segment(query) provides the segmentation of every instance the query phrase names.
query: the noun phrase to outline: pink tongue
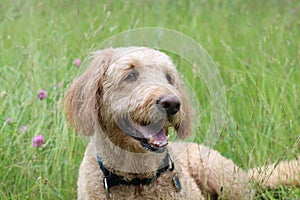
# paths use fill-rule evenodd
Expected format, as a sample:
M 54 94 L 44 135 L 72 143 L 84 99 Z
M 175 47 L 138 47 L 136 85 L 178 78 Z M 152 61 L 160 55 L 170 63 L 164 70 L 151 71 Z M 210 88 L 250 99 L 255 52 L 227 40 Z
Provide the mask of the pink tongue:
M 154 124 L 154 123 L 147 126 L 141 126 L 134 124 L 133 125 L 135 128 L 137 130 L 147 139 L 152 143 L 156 145 L 163 145 L 167 144 L 168 139 L 163 129 L 163 125 L 164 121 L 160 121 L 160 122 Z
M 152 136 L 154 140 L 155 141 L 159 142 L 163 142 L 167 141 L 167 137 L 163 130 L 161 130 L 156 134 L 152 135 Z
M 143 134 L 144 137 L 148 139 L 152 137 L 154 141 L 158 142 L 163 143 L 167 141 L 167 137 L 163 130 L 164 129 L 162 129 L 157 132 L 147 128 L 148 127 L 139 127 L 139 131 Z

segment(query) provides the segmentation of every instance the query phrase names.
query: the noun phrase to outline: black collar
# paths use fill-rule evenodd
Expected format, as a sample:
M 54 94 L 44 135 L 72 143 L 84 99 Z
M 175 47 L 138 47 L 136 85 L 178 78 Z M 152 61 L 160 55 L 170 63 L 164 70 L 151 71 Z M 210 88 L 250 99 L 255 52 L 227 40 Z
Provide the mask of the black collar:
M 107 195 L 108 195 L 109 191 L 109 190 L 112 186 L 119 185 L 136 185 L 134 186 L 141 185 L 148 185 L 150 184 L 156 179 L 164 172 L 168 170 L 173 172 L 174 168 L 174 163 L 170 157 L 169 153 L 168 152 L 166 156 L 163 160 L 162 163 L 156 173 L 156 175 L 150 178 L 141 179 L 139 178 L 135 178 L 129 181 L 125 179 L 125 178 L 114 173 L 110 171 L 106 168 L 105 167 L 100 157 L 97 154 L 97 158 L 98 164 L 104 175 L 103 181 L 103 185 Z M 170 166 L 170 161 L 171 163 L 171 168 L 169 168 Z

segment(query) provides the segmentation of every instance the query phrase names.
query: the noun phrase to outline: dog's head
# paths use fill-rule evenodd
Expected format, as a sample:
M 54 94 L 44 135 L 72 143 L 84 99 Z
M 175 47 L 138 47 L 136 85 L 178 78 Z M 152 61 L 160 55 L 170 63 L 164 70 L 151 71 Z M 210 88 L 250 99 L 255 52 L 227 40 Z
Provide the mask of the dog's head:
M 172 62 L 168 56 L 163 53 L 156 50 L 142 47 L 129 47 L 125 48 L 110 49 L 94 52 L 92 60 L 87 70 L 73 82 L 67 94 L 66 101 L 66 109 L 68 118 L 76 131 L 83 135 L 89 136 L 95 134 L 95 126 L 100 126 L 103 131 L 113 143 L 124 149 L 136 152 L 142 152 L 149 151 L 162 152 L 166 147 L 168 140 L 168 128 L 173 127 L 179 138 L 183 138 L 191 133 L 191 118 L 190 105 L 188 100 L 181 80 Z

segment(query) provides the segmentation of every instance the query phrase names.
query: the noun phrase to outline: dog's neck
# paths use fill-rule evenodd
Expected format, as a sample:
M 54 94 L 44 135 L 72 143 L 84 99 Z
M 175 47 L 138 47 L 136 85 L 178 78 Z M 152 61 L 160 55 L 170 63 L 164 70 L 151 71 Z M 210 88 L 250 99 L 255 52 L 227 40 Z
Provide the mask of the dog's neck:
M 100 156 L 104 166 L 109 170 L 120 176 L 124 177 L 129 180 L 136 178 L 149 178 L 155 176 L 160 167 L 165 167 L 162 164 L 167 155 L 167 152 L 159 153 L 150 152 L 144 153 L 136 153 L 127 151 L 120 148 L 113 143 L 112 143 L 103 130 L 99 126 L 94 134 L 91 139 L 94 144 L 95 150 L 97 154 L 95 157 Z

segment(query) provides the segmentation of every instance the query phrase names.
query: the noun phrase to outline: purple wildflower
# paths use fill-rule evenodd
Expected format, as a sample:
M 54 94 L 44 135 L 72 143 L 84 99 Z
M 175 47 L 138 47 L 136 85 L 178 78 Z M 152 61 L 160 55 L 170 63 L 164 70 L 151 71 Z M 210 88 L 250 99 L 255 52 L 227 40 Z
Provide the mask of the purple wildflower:
M 42 90 L 39 90 L 38 98 L 41 100 L 45 99 L 47 96 L 47 95 L 46 91 Z
M 73 61 L 73 65 L 74 64 L 78 67 L 82 66 L 81 65 L 81 60 L 78 58 L 77 58 Z
M 44 145 L 44 137 L 42 135 L 38 135 L 34 137 L 32 142 L 32 146 L 35 147 L 43 147 Z
M 60 88 L 62 87 L 62 82 L 58 82 L 57 87 Z
M 7 118 L 7 123 L 12 123 L 12 118 L 8 117 L 10 118 Z
M 19 128 L 19 132 L 21 133 L 26 131 L 27 130 L 27 126 L 23 125 Z

